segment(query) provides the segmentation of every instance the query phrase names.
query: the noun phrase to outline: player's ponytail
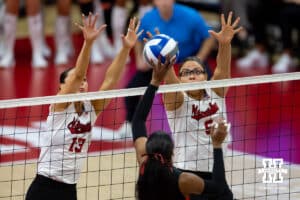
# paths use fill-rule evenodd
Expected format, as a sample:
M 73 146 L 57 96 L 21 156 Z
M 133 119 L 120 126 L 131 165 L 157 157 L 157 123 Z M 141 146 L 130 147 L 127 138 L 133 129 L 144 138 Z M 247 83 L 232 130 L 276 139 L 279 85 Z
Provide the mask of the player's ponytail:
M 140 172 L 136 187 L 137 196 L 139 200 L 154 200 L 152 199 L 161 200 L 176 199 L 174 192 L 174 188 L 177 187 L 177 181 L 173 173 L 172 161 L 173 147 L 173 143 L 169 135 L 163 132 L 156 132 L 151 135 L 148 140 L 146 146 L 146 152 L 144 161 L 140 167 Z

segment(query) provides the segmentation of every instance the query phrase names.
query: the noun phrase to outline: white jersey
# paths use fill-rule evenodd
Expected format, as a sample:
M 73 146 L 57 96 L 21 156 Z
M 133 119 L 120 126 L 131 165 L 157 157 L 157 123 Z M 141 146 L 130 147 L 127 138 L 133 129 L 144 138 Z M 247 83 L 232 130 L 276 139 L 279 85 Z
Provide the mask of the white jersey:
M 174 163 L 176 167 L 183 169 L 197 171 L 212 171 L 213 163 L 213 148 L 211 142 L 211 138 L 209 135 L 209 126 L 213 121 L 213 119 L 221 116 L 226 119 L 226 110 L 225 99 L 220 97 L 211 89 L 206 89 L 206 96 L 200 100 L 196 100 L 190 97 L 184 92 L 184 102 L 180 107 L 173 111 L 167 111 L 167 115 L 170 128 L 172 132 L 175 145 L 174 158 Z M 223 150 L 226 150 L 226 146 L 230 140 L 230 133 L 223 143 Z M 226 151 L 224 151 L 225 156 Z
M 38 174 L 45 176 L 58 181 L 70 184 L 76 183 L 79 178 L 80 173 L 84 160 L 87 156 L 88 147 L 91 141 L 91 129 L 96 120 L 96 113 L 90 101 L 84 103 L 84 112 L 79 116 L 74 107 L 74 103 L 71 103 L 63 112 L 52 112 L 50 107 L 49 115 L 47 119 L 47 131 L 41 145 L 41 151 L 38 163 Z

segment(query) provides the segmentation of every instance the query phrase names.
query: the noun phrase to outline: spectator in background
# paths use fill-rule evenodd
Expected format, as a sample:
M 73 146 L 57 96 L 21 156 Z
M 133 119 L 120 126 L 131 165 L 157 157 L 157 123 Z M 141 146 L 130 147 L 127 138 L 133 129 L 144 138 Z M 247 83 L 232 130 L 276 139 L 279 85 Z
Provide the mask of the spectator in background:
M 71 36 L 71 25 L 70 16 L 71 4 L 71 0 L 57 0 L 57 15 L 55 23 L 55 47 L 56 49 L 54 62 L 56 65 L 60 65 L 67 64 L 70 56 L 72 56 L 74 52 L 73 49 L 73 44 Z
M 26 12 L 28 17 L 28 21 L 29 33 L 32 49 L 32 66 L 38 68 L 43 68 L 47 67 L 48 63 L 45 57 L 48 53 L 46 48 L 44 46 L 44 42 L 43 27 L 41 11 L 41 5 L 40 0 L 26 0 Z M 17 20 L 19 9 L 19 0 L 9 0 L 5 2 L 6 8 L 4 18 L 4 46 L 5 52 L 4 52 L 0 61 L 0 68 L 6 68 L 11 67 L 15 65 L 14 48 L 16 38 L 16 34 Z
M 115 0 L 112 8 L 111 19 L 112 30 L 114 46 L 115 51 L 119 50 L 121 46 L 120 34 L 122 34 L 125 30 L 126 23 L 129 16 L 129 14 L 128 10 L 126 6 L 126 2 L 129 0 Z M 150 5 L 151 1 L 147 0 L 134 0 L 133 3 L 139 6 L 138 11 L 139 18 L 142 18 L 145 13 L 149 10 L 150 10 L 152 6 Z
M 235 45 L 239 47 L 239 51 L 236 53 L 238 56 L 242 56 L 244 52 L 244 50 L 248 48 L 249 46 L 249 38 L 251 30 L 251 24 L 249 20 L 248 11 L 248 6 L 254 4 L 255 6 L 256 1 L 242 0 L 221 0 L 221 7 L 222 13 L 228 13 L 232 11 L 238 16 L 240 16 L 240 24 L 243 28 L 237 35 L 233 40 L 233 45 Z
M 292 32 L 295 27 L 298 31 L 298 35 L 300 35 L 300 25 L 299 21 L 300 17 L 300 0 L 285 0 L 284 3 L 282 10 L 280 10 L 280 21 L 279 21 L 281 29 L 283 46 L 283 50 L 281 53 L 279 58 L 276 63 L 272 68 L 272 72 L 277 73 L 284 72 L 288 72 L 289 68 L 295 66 L 295 64 L 293 60 L 293 49 Z M 298 38 L 298 45 L 300 42 L 300 38 Z
M 154 33 L 157 27 L 160 33 L 168 35 L 174 38 L 178 43 L 179 49 L 180 51 L 178 61 L 181 62 L 185 58 L 191 56 L 196 56 L 204 62 L 205 62 L 215 44 L 214 39 L 210 37 L 208 32 L 209 28 L 204 19 L 197 10 L 178 4 L 173 0 L 154 0 L 153 3 L 155 7 L 144 15 L 144 16 L 141 20 L 141 29 Z M 133 78 L 128 82 L 127 88 L 141 87 L 149 84 L 152 76 L 152 69 L 145 62 L 142 55 L 143 49 L 143 40 L 146 36 L 145 32 L 139 39 L 135 47 L 136 65 L 137 71 Z M 140 97 L 138 96 L 131 97 L 126 97 L 125 101 L 127 114 L 126 115 L 126 121 L 118 131 L 125 136 L 131 137 L 130 130 L 131 130 L 130 125 L 137 104 L 138 104 Z
M 57 16 L 55 24 L 55 40 L 56 48 L 55 61 L 54 59 L 56 65 L 66 65 L 69 61 L 70 57 L 74 54 L 71 32 L 70 13 L 72 1 L 70 0 L 57 0 Z M 95 64 L 101 64 L 104 60 L 104 54 L 110 58 L 112 58 L 116 55 L 111 53 L 112 50 L 112 46 L 109 41 L 106 32 L 103 32 L 95 41 L 92 47 L 91 58 L 91 62 Z M 99 0 L 78 0 L 79 7 L 81 12 L 88 16 L 90 12 L 92 13 L 96 12 L 100 14 L 96 22 L 98 26 L 104 23 L 104 18 L 101 6 L 100 5 Z
M 279 20 L 279 16 L 278 14 L 282 8 L 282 1 L 280 0 L 268 1 L 250 0 L 244 5 L 247 6 L 247 13 L 249 20 L 251 23 L 251 31 L 253 32 L 255 40 L 255 47 L 246 54 L 246 56 L 237 60 L 237 66 L 244 69 L 249 68 L 256 67 L 267 68 L 269 65 L 269 54 L 268 51 L 272 50 L 269 47 L 267 33 L 266 29 L 269 24 L 274 24 L 278 26 Z
M 3 0 L 0 0 L 0 59 L 3 56 L 4 52 L 4 20 L 5 8 L 5 4 Z
M 107 3 L 112 6 L 111 21 L 113 37 L 113 45 L 110 41 L 106 31 L 97 38 L 92 47 L 91 56 L 91 63 L 96 64 L 100 64 L 104 62 L 105 58 L 114 58 L 117 53 L 120 49 L 122 45 L 122 42 L 119 36 L 125 32 L 126 23 L 128 18 L 133 16 L 129 16 L 128 8 L 126 6 L 127 0 L 117 0 L 113 1 L 97 0 L 78 0 L 79 5 L 81 13 L 84 13 L 87 17 L 90 12 L 95 13 L 93 12 L 99 13 L 99 17 L 97 21 L 97 25 L 105 24 L 104 15 L 104 10 L 102 7 L 102 3 Z M 70 26 L 70 12 L 71 0 L 58 0 L 58 15 L 56 23 L 56 32 L 55 36 L 56 46 L 56 52 L 55 63 L 58 65 L 67 64 L 70 56 L 73 54 L 72 49 Z M 151 8 L 151 0 L 133 0 L 134 8 L 137 8 L 138 14 L 140 18 L 145 12 Z

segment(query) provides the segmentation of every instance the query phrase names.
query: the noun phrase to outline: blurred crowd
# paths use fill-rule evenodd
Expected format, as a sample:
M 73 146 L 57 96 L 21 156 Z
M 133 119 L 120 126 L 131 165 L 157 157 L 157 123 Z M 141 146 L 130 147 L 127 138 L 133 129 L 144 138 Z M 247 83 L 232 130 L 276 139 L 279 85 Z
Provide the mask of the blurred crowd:
M 236 15 L 241 17 L 241 24 L 245 29 L 239 33 L 238 38 L 235 44 L 237 45 L 240 57 L 237 61 L 237 67 L 244 69 L 256 67 L 266 68 L 270 65 L 273 73 L 280 73 L 289 71 L 298 65 L 300 52 L 299 53 L 300 47 L 300 25 L 299 21 L 300 13 L 300 0 L 230 0 L 222 0 L 222 7 L 225 13 L 232 9 Z
M 67 64 L 70 58 L 74 53 L 74 49 L 71 34 L 71 24 L 70 13 L 72 4 L 78 4 L 79 11 L 86 16 L 90 13 L 99 13 L 97 24 L 98 26 L 105 23 L 104 13 L 105 9 L 110 9 L 110 23 L 112 31 L 112 38 L 113 44 L 106 33 L 100 35 L 97 39 L 92 48 L 91 63 L 100 64 L 107 58 L 113 58 L 121 47 L 121 35 L 124 31 L 126 24 L 133 13 L 141 17 L 144 13 L 152 7 L 150 0 L 132 0 L 133 5 L 130 11 L 128 9 L 126 0 L 105 1 L 93 0 L 58 0 L 54 1 L 28 0 L 0 0 L 1 7 L 0 14 L 1 37 L 0 46 L 0 68 L 9 68 L 15 65 L 14 47 L 16 38 L 16 31 L 18 16 L 20 12 L 20 7 L 24 6 L 25 12 L 27 16 L 29 35 L 32 51 L 31 66 L 37 68 L 46 68 L 48 65 L 48 59 L 52 53 L 54 53 L 54 61 L 55 65 L 63 65 Z M 43 17 L 42 7 L 45 3 L 52 4 L 56 4 L 57 11 L 54 29 L 55 52 L 52 52 L 45 41 L 43 22 Z
M 104 32 L 97 40 L 92 48 L 91 63 L 98 64 L 103 63 L 106 58 L 113 58 L 119 50 L 121 45 L 120 34 L 122 34 L 130 17 L 136 15 L 142 18 L 146 12 L 153 8 L 153 4 L 151 0 L 116 0 L 112 1 L 104 0 L 47 0 L 43 1 L 39 0 L 0 0 L 0 68 L 9 68 L 15 65 L 14 47 L 16 38 L 16 31 L 18 16 L 20 12 L 20 7 L 23 6 L 28 20 L 28 28 L 32 51 L 31 63 L 34 68 L 47 68 L 50 54 L 54 54 L 54 61 L 55 65 L 66 65 L 74 52 L 71 34 L 71 25 L 70 12 L 72 4 L 78 4 L 81 13 L 86 15 L 90 12 L 98 12 L 100 15 L 97 24 L 110 23 L 111 31 L 111 36 Z M 214 7 L 217 2 L 218 7 L 218 11 L 225 13 L 232 11 L 241 18 L 240 24 L 245 28 L 239 34 L 233 43 L 237 60 L 236 66 L 242 69 L 254 68 L 255 67 L 266 68 L 271 67 L 273 73 L 279 73 L 288 71 L 299 65 L 300 45 L 300 24 L 298 20 L 300 16 L 300 0 L 221 0 L 212 2 Z M 56 4 L 57 12 L 54 27 L 54 33 L 55 49 L 53 53 L 45 41 L 43 22 L 42 6 L 47 3 Z M 191 6 L 191 1 L 196 5 L 201 3 L 209 5 L 209 1 L 200 0 L 194 1 L 183 0 L 178 3 L 185 3 Z M 109 23 L 103 15 L 109 10 Z M 130 10 L 127 2 L 130 2 Z M 205 8 L 210 8 L 206 5 Z

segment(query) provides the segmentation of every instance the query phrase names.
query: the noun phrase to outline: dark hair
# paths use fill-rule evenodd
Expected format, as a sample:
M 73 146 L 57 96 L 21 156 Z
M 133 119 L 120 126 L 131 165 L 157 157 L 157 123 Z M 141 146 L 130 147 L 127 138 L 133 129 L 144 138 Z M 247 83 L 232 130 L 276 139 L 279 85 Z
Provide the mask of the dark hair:
M 140 174 L 137 182 L 136 189 L 136 194 L 139 200 L 172 200 L 176 199 L 176 192 L 174 192 L 174 188 L 178 187 L 177 179 L 173 174 L 172 157 L 174 148 L 174 144 L 170 136 L 166 133 L 162 131 L 158 131 L 151 134 L 147 141 L 146 146 L 147 157 L 141 165 L 140 170 Z
M 60 74 L 59 83 L 65 83 L 65 79 L 67 76 L 69 72 L 70 71 L 74 68 L 72 67 L 71 67 L 67 69 Z
M 206 73 L 207 75 L 207 80 L 210 80 L 212 76 L 212 72 L 209 66 L 206 62 L 204 62 L 199 58 L 196 56 L 192 56 L 185 58 L 181 63 L 179 67 L 179 72 L 181 68 L 185 62 L 190 61 L 194 61 L 201 65 Z

